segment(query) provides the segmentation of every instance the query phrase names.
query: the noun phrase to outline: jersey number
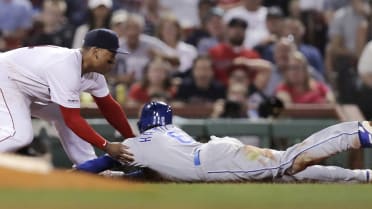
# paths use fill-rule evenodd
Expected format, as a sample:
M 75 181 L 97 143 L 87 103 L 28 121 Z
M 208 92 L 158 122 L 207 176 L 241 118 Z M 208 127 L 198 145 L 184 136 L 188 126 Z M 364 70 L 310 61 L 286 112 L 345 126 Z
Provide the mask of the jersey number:
M 169 131 L 168 133 L 167 131 L 167 135 L 174 139 L 183 144 L 189 144 L 194 142 L 194 140 L 189 136 L 177 133 L 173 131 Z

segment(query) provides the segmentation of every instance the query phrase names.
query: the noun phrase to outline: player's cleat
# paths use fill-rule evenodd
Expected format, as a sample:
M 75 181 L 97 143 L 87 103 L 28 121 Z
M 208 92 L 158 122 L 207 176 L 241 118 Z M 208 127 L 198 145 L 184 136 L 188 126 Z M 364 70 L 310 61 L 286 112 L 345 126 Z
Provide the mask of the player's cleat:
M 372 170 L 368 169 L 366 169 L 366 182 L 368 183 L 372 183 L 371 176 L 372 172 L 371 174 Z
M 125 176 L 125 173 L 121 171 L 117 171 L 107 170 L 105 171 L 104 171 L 100 173 L 99 174 L 99 175 L 110 178 L 121 178 Z

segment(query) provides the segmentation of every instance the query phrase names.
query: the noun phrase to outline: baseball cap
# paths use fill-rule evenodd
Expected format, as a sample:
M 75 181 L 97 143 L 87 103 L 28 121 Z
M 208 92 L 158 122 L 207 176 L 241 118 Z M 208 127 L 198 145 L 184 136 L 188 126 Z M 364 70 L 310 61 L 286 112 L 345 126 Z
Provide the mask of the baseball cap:
M 88 6 L 90 9 L 94 9 L 101 5 L 105 6 L 106 7 L 111 9 L 113 5 L 113 4 L 112 0 L 89 0 L 88 5 Z
M 204 22 L 210 20 L 208 19 L 212 19 L 210 18 L 214 16 L 220 17 L 223 17 L 224 13 L 224 10 L 218 7 L 214 7 L 210 9 L 209 9 L 207 13 L 203 18 L 203 20 Z
M 95 29 L 88 32 L 85 36 L 83 44 L 83 47 L 95 47 L 109 50 L 110 51 L 117 53 L 125 54 L 129 54 L 129 53 L 119 48 L 119 42 L 117 34 L 113 31 L 108 29 L 99 28 L 101 29 Z
M 284 16 L 284 14 L 281 8 L 276 6 L 271 6 L 273 7 L 270 7 L 266 10 L 268 11 L 267 16 L 269 18 L 283 18 Z
M 244 28 L 244 29 L 248 27 L 248 26 L 247 22 L 243 19 L 235 17 L 236 18 L 233 18 L 229 21 L 227 25 L 229 26 L 227 27 L 239 27 Z
M 125 22 L 128 16 L 128 12 L 125 10 L 119 9 L 121 10 L 116 10 L 113 14 L 111 18 L 110 23 L 111 25 L 115 25 L 116 24 Z

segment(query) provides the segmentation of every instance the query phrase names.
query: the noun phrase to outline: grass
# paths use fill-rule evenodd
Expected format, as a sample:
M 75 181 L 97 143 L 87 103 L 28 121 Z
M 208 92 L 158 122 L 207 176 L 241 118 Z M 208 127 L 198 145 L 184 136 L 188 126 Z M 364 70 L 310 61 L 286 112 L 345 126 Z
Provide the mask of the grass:
M 26 190 L 0 188 L 0 208 L 3 209 L 42 209 L 46 208 L 61 209 L 67 209 L 74 208 L 83 209 L 144 208 L 165 208 L 207 208 L 218 209 L 227 208 L 231 209 L 240 208 L 269 209 L 273 208 L 277 209 L 304 208 L 314 209 L 317 208 L 323 209 L 336 208 L 341 209 L 372 208 L 372 192 L 371 185 L 355 184 L 154 184 L 146 183 L 141 189 L 137 189 L 133 191 L 123 190 L 113 190 L 109 191 L 97 190 Z

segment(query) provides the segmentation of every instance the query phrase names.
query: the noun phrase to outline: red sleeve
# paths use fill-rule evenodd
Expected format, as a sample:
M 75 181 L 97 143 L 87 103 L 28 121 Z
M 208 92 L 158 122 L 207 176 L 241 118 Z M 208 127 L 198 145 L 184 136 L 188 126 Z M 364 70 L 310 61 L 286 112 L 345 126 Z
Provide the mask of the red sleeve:
M 60 109 L 66 124 L 74 133 L 84 140 L 97 147 L 101 149 L 102 149 L 106 146 L 107 141 L 101 136 L 90 126 L 88 124 L 81 116 L 80 113 L 80 108 L 68 108 L 61 106 L 60 105 Z
M 275 90 L 276 93 L 284 91 L 284 92 L 288 92 L 289 94 L 289 90 L 288 87 L 283 83 L 279 83 L 281 84 L 278 84 Z
M 241 56 L 252 59 L 254 59 L 257 58 L 255 59 L 261 58 L 261 57 L 258 52 L 257 52 L 254 50 L 248 50 L 249 49 L 242 51 L 242 52 Z
M 220 49 L 224 46 L 221 44 L 219 44 L 213 47 L 208 50 L 208 53 L 212 60 L 215 60 L 220 59 L 221 55 L 220 56 L 222 50 Z
M 127 117 L 125 113 L 119 104 L 114 100 L 110 94 L 104 97 L 93 97 L 101 112 L 107 120 L 115 129 L 119 131 L 124 138 L 130 138 L 135 136 L 129 124 Z
M 326 96 L 327 94 L 330 90 L 328 87 L 328 86 L 321 82 L 319 82 L 319 88 L 323 96 Z

